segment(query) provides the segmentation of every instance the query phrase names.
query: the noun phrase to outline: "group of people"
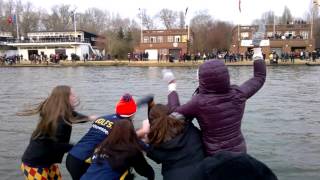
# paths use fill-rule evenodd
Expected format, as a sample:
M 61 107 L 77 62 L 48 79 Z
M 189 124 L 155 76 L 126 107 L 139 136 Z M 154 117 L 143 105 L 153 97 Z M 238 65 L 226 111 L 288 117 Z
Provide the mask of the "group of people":
M 8 56 L 5 54 L 1 56 L 0 57 L 0 64 L 2 65 L 6 65 L 6 64 L 8 65 L 19 64 L 22 59 L 23 61 L 23 57 L 22 53 L 20 56 L 19 54 Z
M 210 60 L 205 62 L 199 67 L 198 74 L 199 86 L 194 93 L 191 100 L 184 104 L 180 104 L 179 97 L 176 89 L 177 83 L 173 73 L 168 70 L 163 71 L 163 79 L 168 83 L 168 104 L 156 104 L 151 96 L 147 96 L 137 101 L 128 93 L 124 94 L 116 104 L 115 112 L 100 117 L 83 115 L 75 111 L 79 101 L 72 88 L 68 86 L 58 86 L 54 88 L 50 96 L 33 109 L 20 112 L 19 115 L 28 115 L 39 114 L 40 118 L 39 122 L 31 137 L 30 142 L 22 157 L 21 169 L 26 179 L 62 179 L 58 164 L 62 162 L 64 154 L 68 153 L 66 160 L 66 167 L 73 180 L 128 179 L 134 179 L 133 170 L 150 180 L 155 179 L 154 169 L 148 163 L 144 155 L 162 166 L 161 171 L 164 180 L 179 179 L 231 179 L 256 180 L 260 179 L 271 180 L 277 179 L 274 173 L 264 164 L 247 153 L 245 140 L 241 131 L 241 123 L 244 112 L 246 100 L 252 96 L 263 86 L 266 76 L 266 66 L 262 58 L 261 50 L 256 50 L 254 56 L 254 76 L 240 86 L 231 85 L 228 70 L 223 61 L 219 60 Z M 75 146 L 69 143 L 73 123 L 93 122 L 91 127 Z M 142 105 L 148 105 L 147 120 L 143 121 L 141 128 L 135 130 L 132 121 L 137 110 Z M 200 129 L 192 123 L 193 118 L 198 121 Z

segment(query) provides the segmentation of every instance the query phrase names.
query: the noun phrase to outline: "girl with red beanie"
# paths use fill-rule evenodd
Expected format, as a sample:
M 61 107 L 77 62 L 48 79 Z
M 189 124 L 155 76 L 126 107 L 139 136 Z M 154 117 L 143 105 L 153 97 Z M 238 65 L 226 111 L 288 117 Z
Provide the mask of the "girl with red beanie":
M 66 166 L 73 179 L 74 180 L 79 180 L 81 177 L 87 170 L 90 165 L 88 162 L 93 154 L 96 147 L 109 135 L 112 128 L 116 120 L 128 119 L 131 120 L 136 112 L 137 108 L 137 104 L 133 98 L 130 94 L 124 94 L 116 105 L 115 112 L 114 114 L 107 115 L 97 118 L 93 123 L 89 130 L 71 150 L 70 150 L 66 160 Z

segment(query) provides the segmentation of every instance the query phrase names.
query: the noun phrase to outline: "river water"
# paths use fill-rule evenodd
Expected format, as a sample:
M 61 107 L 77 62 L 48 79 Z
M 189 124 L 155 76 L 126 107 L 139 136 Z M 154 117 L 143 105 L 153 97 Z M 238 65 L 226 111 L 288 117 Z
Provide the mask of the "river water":
M 31 134 L 37 124 L 37 117 L 18 117 L 14 114 L 27 106 L 38 102 L 49 94 L 54 86 L 64 84 L 72 86 L 81 100 L 81 105 L 76 109 L 82 113 L 99 115 L 112 113 L 116 102 L 123 93 L 130 92 L 137 99 L 148 93 L 156 94 L 156 102 L 166 103 L 167 88 L 165 83 L 161 80 L 161 68 L 155 67 L 147 67 L 143 68 L 135 67 L 67 67 L 61 68 L 49 67 L 0 68 L 0 179 L 23 179 L 20 169 L 20 160 L 29 140 Z M 249 153 L 267 164 L 277 175 L 279 179 L 288 180 L 313 179 L 320 180 L 320 67 L 300 66 L 270 66 L 268 70 L 268 76 L 264 87 L 247 102 L 246 109 L 242 125 L 242 130 L 246 138 Z M 172 68 L 177 78 L 179 94 L 182 102 L 189 100 L 197 84 L 196 77 L 196 68 Z M 240 84 L 252 76 L 252 66 L 244 67 L 229 67 L 232 83 Z M 90 126 L 90 124 L 74 125 L 71 142 L 77 142 Z M 146 116 L 146 108 L 141 108 L 138 113 L 134 124 L 138 127 Z M 71 179 L 65 168 L 64 162 L 61 167 L 64 179 Z M 157 179 L 161 179 L 159 165 L 151 164 L 156 168 Z

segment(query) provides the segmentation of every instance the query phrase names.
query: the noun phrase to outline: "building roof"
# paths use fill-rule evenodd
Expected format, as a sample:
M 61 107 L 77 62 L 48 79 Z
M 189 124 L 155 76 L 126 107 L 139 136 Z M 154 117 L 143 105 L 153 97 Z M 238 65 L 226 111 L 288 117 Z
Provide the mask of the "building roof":
M 49 32 L 47 33 L 54 32 L 60 33 L 67 32 L 74 32 L 74 30 L 64 30 L 60 31 L 31 31 L 27 33 L 46 33 Z M 80 32 L 78 31 L 82 32 L 92 35 L 96 36 L 98 35 L 91 32 L 86 31 L 81 29 L 78 29 L 75 31 Z

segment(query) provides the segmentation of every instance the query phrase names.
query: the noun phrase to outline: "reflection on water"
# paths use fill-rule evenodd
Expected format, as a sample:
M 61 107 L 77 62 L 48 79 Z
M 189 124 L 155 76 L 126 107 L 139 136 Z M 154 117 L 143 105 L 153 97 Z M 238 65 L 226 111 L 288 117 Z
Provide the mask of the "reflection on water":
M 104 67 L 68 67 L 64 68 L 0 68 L 0 178 L 5 179 L 21 179 L 22 175 L 19 169 L 20 159 L 30 136 L 37 122 L 36 117 L 18 117 L 13 114 L 22 109 L 29 104 L 35 104 L 48 95 L 54 86 L 62 84 L 71 85 L 81 99 L 81 105 L 77 108 L 80 112 L 100 115 L 113 112 L 115 104 L 123 93 L 128 92 L 133 94 L 136 99 L 150 93 L 156 94 L 156 102 L 166 103 L 167 90 L 166 85 L 161 79 L 161 68 L 154 67 L 146 68 Z M 248 152 L 270 166 L 281 179 L 320 179 L 320 122 L 319 118 L 320 114 L 320 79 L 319 75 L 320 67 L 297 66 L 299 67 L 268 67 L 268 75 L 266 83 L 261 91 L 248 101 L 242 127 L 248 146 Z M 178 80 L 178 89 L 182 102 L 187 102 L 197 85 L 195 68 L 172 68 Z M 233 83 L 239 84 L 252 75 L 252 67 L 229 67 L 230 72 Z M 89 128 L 90 124 L 74 125 L 72 137 L 72 142 L 76 142 Z M 139 126 L 142 120 L 146 118 L 146 109 L 142 108 L 136 116 L 135 125 Z M 65 180 L 70 178 L 63 163 L 62 167 Z M 161 177 L 159 166 L 153 164 L 157 172 L 157 178 Z

